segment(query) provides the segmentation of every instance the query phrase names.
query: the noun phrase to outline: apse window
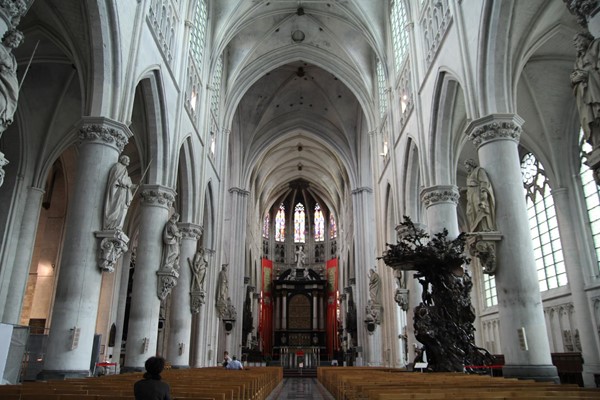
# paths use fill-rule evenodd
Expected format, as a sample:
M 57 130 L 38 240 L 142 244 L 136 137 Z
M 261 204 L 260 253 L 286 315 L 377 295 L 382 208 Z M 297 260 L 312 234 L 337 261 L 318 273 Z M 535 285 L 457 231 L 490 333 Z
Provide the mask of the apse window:
M 597 274 L 600 274 L 600 194 L 598 190 L 598 186 L 595 181 L 593 176 L 593 172 L 586 164 L 588 154 L 592 151 L 592 146 L 585 140 L 583 131 L 580 131 L 580 141 L 581 163 L 580 174 L 590 227 L 593 240 L 596 257 L 597 268 Z
M 548 178 L 545 173 L 543 166 L 532 153 L 527 153 L 521 160 L 521 169 L 526 199 L 528 219 L 531 232 L 540 290 L 544 291 L 567 285 L 567 278 L 556 214 Z

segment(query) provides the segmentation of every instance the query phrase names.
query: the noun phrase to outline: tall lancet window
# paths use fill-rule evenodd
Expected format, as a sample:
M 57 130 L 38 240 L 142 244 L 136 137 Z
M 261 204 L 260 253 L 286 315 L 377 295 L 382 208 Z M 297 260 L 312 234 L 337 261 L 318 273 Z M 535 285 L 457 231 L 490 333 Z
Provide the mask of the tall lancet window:
M 294 217 L 294 243 L 305 243 L 306 240 L 305 235 L 306 231 L 305 222 L 305 211 L 304 207 L 300 202 L 295 206 Z
M 330 214 L 329 223 L 329 231 L 330 239 L 336 239 L 337 237 L 337 228 L 335 218 L 333 214 L 333 213 Z
M 384 69 L 382 62 L 379 59 L 377 62 L 377 70 L 376 68 L 378 85 L 379 99 L 379 103 L 380 117 L 383 118 L 387 111 L 387 96 L 386 83 Z
M 268 213 L 267 213 L 264 218 L 263 223 L 263 227 L 262 234 L 263 238 L 269 239 L 269 230 L 270 218 Z
M 549 181 L 545 173 L 543 166 L 531 152 L 522 157 L 521 168 L 524 187 L 526 197 L 528 218 L 532 237 L 540 290 L 544 291 L 566 285 L 567 279 L 555 208 L 550 190 Z
M 392 0 L 390 19 L 391 21 L 392 41 L 394 53 L 395 65 L 396 72 L 399 72 L 405 58 L 408 52 L 408 33 L 406 27 L 408 23 L 406 9 L 403 0 Z
M 276 225 L 275 240 L 278 242 L 284 242 L 285 240 L 285 208 L 283 204 L 281 204 L 278 211 L 276 215 L 276 219 L 275 223 Z
M 324 241 L 324 218 L 319 204 L 318 203 L 315 205 L 314 216 L 314 241 Z
M 581 164 L 580 173 L 589 221 L 598 265 L 598 271 L 600 271 L 600 193 L 593 177 L 593 172 L 585 163 L 587 156 L 592 151 L 592 146 L 585 140 L 583 131 L 580 131 L 580 145 L 582 162 Z

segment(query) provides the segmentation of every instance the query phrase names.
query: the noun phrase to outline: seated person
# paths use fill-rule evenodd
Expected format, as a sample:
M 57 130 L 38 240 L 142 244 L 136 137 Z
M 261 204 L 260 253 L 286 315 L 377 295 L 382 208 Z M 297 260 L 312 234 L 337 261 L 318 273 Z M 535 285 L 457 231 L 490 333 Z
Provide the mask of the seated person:
M 231 361 L 227 364 L 226 369 L 235 370 L 241 370 L 244 368 L 239 360 L 237 360 L 236 356 L 233 356 Z
M 165 360 L 161 357 L 151 357 L 145 361 L 145 368 L 147 372 L 144 375 L 144 379 L 137 381 L 134 385 L 134 394 L 136 400 L 171 400 L 170 393 L 170 388 L 169 384 L 162 382 L 160 374 L 163 370 L 165 366 Z

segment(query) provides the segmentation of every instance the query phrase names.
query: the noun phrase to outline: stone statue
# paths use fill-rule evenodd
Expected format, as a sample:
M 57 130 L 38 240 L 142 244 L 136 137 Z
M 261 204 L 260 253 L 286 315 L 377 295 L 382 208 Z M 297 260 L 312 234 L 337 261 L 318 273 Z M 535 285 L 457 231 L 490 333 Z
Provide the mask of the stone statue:
M 372 268 L 369 272 L 369 297 L 373 304 L 377 305 L 381 305 L 381 279 L 378 273 Z
M 573 89 L 580 118 L 580 122 L 587 142 L 595 149 L 600 145 L 600 73 L 599 69 L 600 40 L 595 38 L 588 32 L 583 32 L 575 35 L 574 39 L 574 43 L 577 53 L 574 69 L 570 76 Z
M 19 83 L 17 77 L 17 63 L 12 50 L 20 45 L 23 39 L 23 35 L 20 31 L 13 29 L 9 29 L 5 34 L 2 40 L 2 46 L 0 46 L 0 133 L 6 129 L 13 121 L 13 117 L 17 107 L 19 90 Z
M 188 258 L 188 262 L 192 273 L 191 288 L 191 292 L 197 291 L 201 291 L 204 287 L 204 283 L 208 262 L 204 256 L 204 249 L 200 248 L 195 254 L 193 260 Z
M 227 306 L 228 290 L 228 279 L 227 270 L 228 266 L 227 264 L 223 264 L 218 276 L 216 295 L 216 304 L 217 308 L 225 310 Z
M 163 241 L 164 245 L 163 252 L 163 260 L 162 269 L 167 270 L 179 270 L 179 265 L 180 243 L 182 235 L 177 226 L 180 217 L 178 213 L 174 213 L 166 224 L 163 231 Z
M 299 247 L 295 254 L 296 254 L 296 269 L 304 267 L 306 256 L 303 250 L 303 246 L 299 246 Z
M 495 198 L 491 183 L 485 170 L 477 165 L 474 160 L 470 159 L 464 162 L 468 174 L 467 179 L 467 218 L 470 232 L 486 232 L 495 230 Z
M 132 182 L 128 174 L 127 168 L 130 162 L 129 156 L 122 155 L 119 160 L 110 170 L 107 185 L 105 201 L 103 230 L 121 230 L 129 207 L 133 198 L 132 190 L 135 186 Z

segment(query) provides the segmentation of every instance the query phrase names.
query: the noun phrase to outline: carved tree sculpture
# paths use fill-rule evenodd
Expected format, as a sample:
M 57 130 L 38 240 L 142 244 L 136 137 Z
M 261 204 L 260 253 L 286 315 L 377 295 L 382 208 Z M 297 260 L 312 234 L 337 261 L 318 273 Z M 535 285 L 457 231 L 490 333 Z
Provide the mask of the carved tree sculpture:
M 465 366 L 474 365 L 491 365 L 494 358 L 484 349 L 475 346 L 474 341 L 475 329 L 472 324 L 475 319 L 475 314 L 469 297 L 472 286 L 471 276 L 461 267 L 470 261 L 464 254 L 465 238 L 462 234 L 454 240 L 447 240 L 448 230 L 436 234 L 432 240 L 425 242 L 429 237 L 423 230 L 417 229 L 409 217 L 405 216 L 402 224 L 406 229 L 406 233 L 396 245 L 388 244 L 389 249 L 381 257 L 387 265 L 396 270 L 416 270 L 414 275 L 423 287 L 422 302 L 415 308 L 414 317 L 415 336 L 425 347 L 429 364 L 428 368 L 437 372 L 463 371 Z

